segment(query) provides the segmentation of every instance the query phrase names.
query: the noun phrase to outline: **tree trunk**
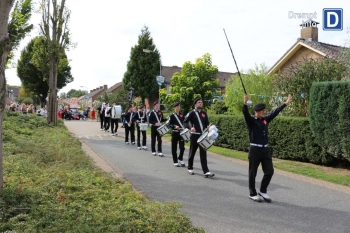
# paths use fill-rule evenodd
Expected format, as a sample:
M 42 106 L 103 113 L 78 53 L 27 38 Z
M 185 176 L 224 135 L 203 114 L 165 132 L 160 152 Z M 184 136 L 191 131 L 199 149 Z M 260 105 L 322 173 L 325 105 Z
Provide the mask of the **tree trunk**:
M 58 61 L 55 57 L 51 57 L 53 58 L 50 58 L 50 66 L 49 85 L 49 94 L 47 110 L 48 116 L 48 123 L 50 123 L 57 124 L 58 118 L 57 114 L 58 114 L 57 92 L 57 75 Z
M 6 102 L 6 84 L 5 71 L 5 67 L 7 56 L 10 51 L 10 45 L 8 37 L 8 24 L 9 14 L 15 0 L 1 0 L 0 3 L 0 190 L 3 186 L 3 154 L 2 127 L 3 123 L 4 113 Z

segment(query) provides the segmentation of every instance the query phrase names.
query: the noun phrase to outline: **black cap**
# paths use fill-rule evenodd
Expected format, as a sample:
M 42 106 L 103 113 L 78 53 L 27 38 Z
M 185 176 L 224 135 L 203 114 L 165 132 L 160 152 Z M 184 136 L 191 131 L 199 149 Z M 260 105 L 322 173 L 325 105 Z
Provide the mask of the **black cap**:
M 200 98 L 196 98 L 193 103 L 194 106 L 200 99 L 201 101 L 201 98 Z
M 173 104 L 173 107 L 176 107 L 180 105 L 180 102 L 177 102 Z
M 253 111 L 260 111 L 265 109 L 266 107 L 267 106 L 263 103 L 259 103 L 255 105 L 253 109 L 255 110 Z
M 153 105 L 154 106 L 160 102 L 156 101 Z

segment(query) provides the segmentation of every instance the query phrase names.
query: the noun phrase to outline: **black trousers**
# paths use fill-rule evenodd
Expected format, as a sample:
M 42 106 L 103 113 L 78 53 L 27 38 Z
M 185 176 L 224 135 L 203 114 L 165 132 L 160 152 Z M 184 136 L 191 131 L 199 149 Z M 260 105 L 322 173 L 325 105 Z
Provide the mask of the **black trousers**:
M 209 170 L 207 164 L 207 152 L 203 148 L 198 145 L 197 140 L 202 135 L 192 134 L 190 140 L 190 147 L 188 163 L 188 170 L 192 170 L 193 169 L 193 165 L 194 157 L 199 146 L 200 152 L 200 160 L 203 172 L 205 173 L 209 172 Z
M 118 127 L 118 125 L 119 119 L 115 119 L 111 118 L 111 133 L 117 133 Z
M 99 114 L 100 120 L 101 129 L 104 129 L 104 114 Z
M 135 126 L 133 122 L 129 127 L 128 124 L 126 124 L 124 125 L 125 131 L 125 142 L 129 142 L 129 132 L 131 135 L 131 142 L 135 142 Z
M 105 130 L 109 130 L 110 124 L 110 119 L 112 118 L 108 117 L 105 117 L 104 120 L 104 128 Z
M 156 152 L 155 148 L 156 140 L 157 138 L 158 146 L 158 153 L 162 153 L 162 139 L 157 130 L 159 126 L 151 126 L 151 148 L 152 152 Z
M 146 131 L 140 131 L 140 128 L 138 124 L 137 127 L 137 146 L 140 147 L 141 147 L 141 141 L 140 143 L 141 135 L 142 133 L 142 146 L 146 146 Z
M 180 132 L 172 132 L 171 146 L 172 150 L 172 154 L 174 163 L 178 163 L 178 160 L 183 160 L 183 156 L 185 149 L 185 143 L 181 136 L 180 137 Z M 179 152 L 179 157 L 177 157 L 177 145 L 179 144 L 180 154 Z
M 253 196 L 257 195 L 257 193 L 255 187 L 255 181 L 259 164 L 261 163 L 264 174 L 263 178 L 261 182 L 260 192 L 265 193 L 267 192 L 267 188 L 271 180 L 274 173 L 274 170 L 272 161 L 272 157 L 270 154 L 269 148 L 265 148 L 253 146 L 250 147 L 249 156 L 249 185 L 250 195 Z

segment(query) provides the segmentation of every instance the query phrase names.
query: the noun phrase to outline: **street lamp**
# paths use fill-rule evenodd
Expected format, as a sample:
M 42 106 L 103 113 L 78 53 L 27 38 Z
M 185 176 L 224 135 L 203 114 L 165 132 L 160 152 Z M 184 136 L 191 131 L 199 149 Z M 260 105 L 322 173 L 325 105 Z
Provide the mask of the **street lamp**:
M 161 75 L 161 63 L 160 58 L 159 56 L 160 70 L 159 76 L 156 77 L 157 82 L 159 86 L 159 101 L 158 99 L 159 107 L 159 111 L 160 109 L 161 100 L 160 97 L 160 90 L 161 86 L 164 82 L 165 78 Z M 143 49 L 143 52 L 148 53 L 156 53 L 155 50 L 155 48 L 153 51 L 148 49 Z

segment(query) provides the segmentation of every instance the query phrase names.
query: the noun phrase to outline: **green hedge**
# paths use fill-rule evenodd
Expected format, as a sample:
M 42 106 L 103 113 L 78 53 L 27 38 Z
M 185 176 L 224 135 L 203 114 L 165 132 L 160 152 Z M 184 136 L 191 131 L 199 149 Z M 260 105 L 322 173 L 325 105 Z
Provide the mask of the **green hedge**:
M 310 130 L 309 118 L 295 117 L 277 117 L 269 124 L 269 146 L 274 157 L 284 159 L 311 162 L 317 164 L 328 164 L 332 161 L 332 157 L 328 153 L 322 152 L 322 150 L 315 142 Z M 214 145 L 225 148 L 248 152 L 249 148 L 249 142 L 248 131 L 243 116 L 221 115 L 209 115 L 209 119 L 212 124 L 216 125 L 219 130 L 219 136 Z
M 338 82 L 318 82 L 313 83 L 310 92 L 310 125 L 313 135 L 315 135 L 315 142 L 321 146 L 324 153 L 329 153 L 336 158 L 350 161 L 350 107 L 349 103 L 350 97 L 350 81 Z

